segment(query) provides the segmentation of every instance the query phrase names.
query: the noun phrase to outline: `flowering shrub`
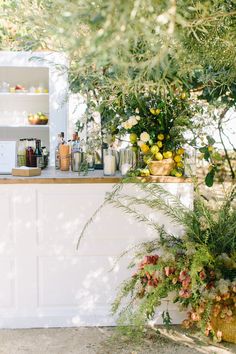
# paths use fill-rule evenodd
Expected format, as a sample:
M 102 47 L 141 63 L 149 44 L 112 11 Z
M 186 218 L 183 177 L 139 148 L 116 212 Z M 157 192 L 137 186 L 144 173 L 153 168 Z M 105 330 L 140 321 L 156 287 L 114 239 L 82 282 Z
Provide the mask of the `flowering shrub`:
M 117 194 L 108 201 L 136 217 L 137 220 L 146 222 L 150 225 L 151 221 L 138 213 L 136 207 L 138 205 L 144 205 L 148 208 L 162 211 L 173 219 L 177 223 L 184 226 L 185 232 L 184 236 L 180 238 L 166 232 L 163 227 L 153 223 L 154 230 L 159 230 L 160 237 L 153 241 L 147 242 L 139 246 L 140 250 L 131 266 L 137 269 L 131 278 L 125 282 L 113 305 L 114 314 L 121 308 L 120 317 L 120 323 L 131 324 L 138 330 L 150 319 L 154 317 L 156 309 L 163 299 L 167 299 L 170 294 L 174 302 L 179 304 L 181 308 L 188 311 L 187 317 L 182 324 L 187 328 L 194 326 L 201 329 L 206 335 L 214 337 L 221 341 L 222 332 L 214 330 L 214 319 L 223 319 L 228 322 L 235 321 L 236 315 L 236 210 L 232 205 L 236 196 L 236 188 L 235 186 L 222 205 L 214 210 L 200 196 L 196 196 L 194 211 L 187 210 L 180 202 L 159 186 L 152 184 L 144 185 L 140 182 L 140 189 L 148 194 L 140 198 L 127 196 L 128 206 L 123 201 L 127 198 L 122 194 L 121 200 Z M 122 303 L 129 294 L 131 301 L 128 305 Z
M 184 151 L 182 147 L 186 140 L 185 134 L 187 130 L 192 129 L 193 125 L 193 117 L 196 112 L 197 108 L 196 104 L 192 105 L 188 94 L 184 92 L 176 92 L 175 96 L 168 94 L 162 97 L 151 91 L 138 94 L 130 94 L 113 102 L 111 107 L 103 109 L 102 114 L 104 119 L 104 115 L 112 118 L 107 126 L 108 130 L 121 138 L 129 134 L 131 143 L 135 152 L 139 147 L 144 157 L 144 162 L 147 166 L 151 160 L 155 160 L 160 161 L 164 159 L 173 159 L 175 163 L 175 167 L 173 170 L 172 175 L 179 177 L 183 174 L 183 157 Z

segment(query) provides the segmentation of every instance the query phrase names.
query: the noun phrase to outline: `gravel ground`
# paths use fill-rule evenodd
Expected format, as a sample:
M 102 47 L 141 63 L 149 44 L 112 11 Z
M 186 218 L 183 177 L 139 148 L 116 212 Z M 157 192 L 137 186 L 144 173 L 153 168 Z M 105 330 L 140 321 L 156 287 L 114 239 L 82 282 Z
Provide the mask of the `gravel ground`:
M 87 327 L 75 328 L 41 329 L 0 330 L 0 354 L 119 354 L 194 354 L 206 353 L 217 354 L 225 354 L 236 353 L 236 345 L 228 344 L 220 344 L 214 345 L 193 335 L 188 335 L 178 326 L 173 326 L 171 331 L 167 332 L 163 327 L 159 327 L 160 334 L 154 336 L 149 334 L 149 338 L 145 338 L 142 344 L 135 344 L 120 336 L 113 337 L 114 328 L 103 327 L 95 328 L 85 328 Z

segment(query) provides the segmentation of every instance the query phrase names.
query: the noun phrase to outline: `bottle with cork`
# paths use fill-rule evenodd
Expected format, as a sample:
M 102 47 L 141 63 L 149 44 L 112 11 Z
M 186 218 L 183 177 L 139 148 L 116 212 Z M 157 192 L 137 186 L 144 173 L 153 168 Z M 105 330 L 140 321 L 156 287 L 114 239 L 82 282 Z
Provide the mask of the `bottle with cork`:
M 66 142 L 64 138 L 64 132 L 61 132 L 61 142 L 59 146 L 59 151 L 60 169 L 62 171 L 69 171 L 70 167 L 70 145 L 66 143 Z

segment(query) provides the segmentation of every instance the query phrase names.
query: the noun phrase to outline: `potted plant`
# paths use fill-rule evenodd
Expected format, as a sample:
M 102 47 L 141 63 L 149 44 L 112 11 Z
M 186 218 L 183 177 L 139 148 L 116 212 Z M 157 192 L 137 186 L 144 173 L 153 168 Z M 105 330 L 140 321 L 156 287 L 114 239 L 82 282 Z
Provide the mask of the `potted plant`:
M 128 196 L 120 193 L 120 189 L 108 197 L 107 201 L 120 208 L 140 221 L 145 222 L 153 227 L 159 234 L 155 240 L 138 245 L 136 255 L 129 266 L 136 269 L 132 277 L 123 283 L 120 291 L 113 305 L 113 313 L 119 313 L 118 324 L 123 325 L 131 325 L 135 332 L 142 330 L 149 320 L 155 317 L 156 310 L 163 300 L 168 299 L 180 305 L 181 309 L 188 311 L 187 317 L 182 324 L 187 328 L 195 326 L 203 331 L 207 335 L 219 341 L 224 340 L 236 343 L 236 210 L 233 206 L 236 195 L 236 186 L 232 189 L 222 204 L 217 208 L 214 202 L 214 208 L 199 195 L 196 196 L 193 210 L 189 210 L 181 204 L 179 200 L 161 187 L 155 184 L 147 184 L 139 183 L 138 186 L 142 192 L 142 198 Z M 171 218 L 174 223 L 184 226 L 184 237 L 178 237 L 167 232 L 162 226 L 153 221 L 149 220 L 147 216 L 138 211 L 138 205 L 146 205 L 148 214 L 148 209 L 162 211 Z M 163 315 L 164 323 L 170 323 L 170 316 L 167 310 Z

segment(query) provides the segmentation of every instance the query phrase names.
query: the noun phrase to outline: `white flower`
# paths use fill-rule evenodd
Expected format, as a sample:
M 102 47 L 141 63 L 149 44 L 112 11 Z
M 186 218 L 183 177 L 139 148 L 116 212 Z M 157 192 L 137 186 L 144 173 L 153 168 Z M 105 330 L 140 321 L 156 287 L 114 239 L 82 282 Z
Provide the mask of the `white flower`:
M 137 143 L 137 144 L 140 148 L 143 144 L 146 144 L 142 141 L 140 139 Z
M 221 279 L 220 279 L 218 283 L 217 289 L 218 288 L 221 294 L 224 294 L 228 292 L 229 288 L 230 282 L 229 280 Z
M 132 126 L 136 125 L 137 123 L 138 125 L 138 122 L 135 116 L 131 116 L 128 120 L 128 123 Z
M 129 129 L 129 126 L 128 121 L 124 121 L 126 122 L 122 122 L 121 126 L 125 129 L 127 129 L 125 130 Z
M 127 127 L 129 127 L 126 129 L 130 129 L 134 126 L 133 125 L 132 123 L 128 121 L 127 123 Z
M 139 114 L 139 108 L 136 108 L 135 111 L 135 113 Z
M 148 142 L 150 140 L 150 136 L 147 132 L 143 132 L 142 134 L 141 132 L 140 139 L 144 142 Z
M 138 122 L 140 119 L 141 119 L 139 115 L 136 115 L 135 117 Z

